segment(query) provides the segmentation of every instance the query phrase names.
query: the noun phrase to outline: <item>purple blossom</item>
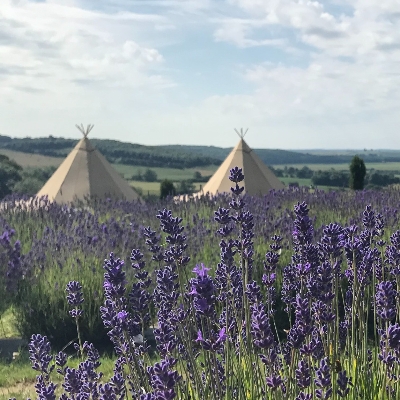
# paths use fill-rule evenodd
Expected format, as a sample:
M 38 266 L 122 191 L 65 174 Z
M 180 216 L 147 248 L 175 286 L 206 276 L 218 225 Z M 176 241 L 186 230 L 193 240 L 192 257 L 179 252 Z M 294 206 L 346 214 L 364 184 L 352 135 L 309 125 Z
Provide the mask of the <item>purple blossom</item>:
M 383 321 L 390 321 L 394 319 L 396 315 L 395 306 L 395 296 L 396 294 L 391 281 L 385 281 L 384 282 L 380 282 L 377 286 L 375 299 L 376 303 L 376 310 L 377 314 L 381 319 Z

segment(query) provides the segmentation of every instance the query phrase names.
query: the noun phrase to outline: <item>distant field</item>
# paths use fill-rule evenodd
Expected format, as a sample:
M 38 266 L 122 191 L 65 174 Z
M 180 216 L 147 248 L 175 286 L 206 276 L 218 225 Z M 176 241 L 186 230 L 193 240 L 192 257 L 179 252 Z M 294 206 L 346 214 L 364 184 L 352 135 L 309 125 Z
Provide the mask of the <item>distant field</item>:
M 52 166 L 58 167 L 65 158 L 61 158 L 39 155 L 0 149 L 0 154 L 4 154 L 16 162 L 23 167 L 38 167 L 36 168 Z M 149 168 L 156 172 L 159 179 L 169 179 L 173 181 L 179 181 L 193 178 L 194 172 L 199 171 L 204 176 L 212 175 L 218 167 L 214 166 L 210 166 L 208 167 L 204 167 L 185 169 L 163 168 Z M 149 167 L 141 166 L 136 166 L 117 164 L 113 164 L 117 171 L 123 174 L 126 179 L 130 179 L 132 175 L 136 174 L 140 171 L 144 172 Z
M 150 169 L 156 172 L 159 180 L 168 179 L 174 181 L 179 181 L 188 179 L 192 179 L 195 172 L 198 171 L 204 176 L 212 175 L 217 168 L 216 166 L 212 166 L 208 167 L 204 167 L 184 169 L 150 167 Z M 148 167 L 138 166 L 134 166 L 118 164 L 113 165 L 117 171 L 124 175 L 126 179 L 130 179 L 134 175 L 138 174 L 139 171 L 144 172 Z
M 24 168 L 27 167 L 46 167 L 53 166 L 58 167 L 64 159 L 62 158 L 45 156 L 41 155 L 25 153 L 8 150 L 0 149 L 0 154 L 6 155 L 8 157 L 13 160 Z
M 323 171 L 333 169 L 341 171 L 349 171 L 349 164 L 344 163 L 342 164 L 288 164 L 287 167 L 299 168 L 300 169 L 307 165 L 311 170 L 316 171 L 320 170 Z M 400 162 L 389 162 L 385 163 L 365 163 L 367 170 L 372 169 L 383 171 L 400 171 Z M 286 165 L 273 165 L 273 167 L 279 169 L 283 169 Z
M 287 186 L 291 183 L 297 182 L 300 186 L 310 186 L 311 184 L 311 179 L 301 178 L 294 178 L 282 177 L 277 178 L 284 183 Z
M 23 167 L 38 167 L 59 166 L 64 158 L 53 157 L 19 152 L 8 150 L 0 149 L 0 154 L 3 154 L 14 160 Z M 149 168 L 156 172 L 159 180 L 169 179 L 175 182 L 188 179 L 192 179 L 195 172 L 198 171 L 204 176 L 212 175 L 218 167 L 214 165 L 205 167 L 183 169 L 169 168 L 158 168 L 160 167 Z M 323 171 L 333 169 L 341 171 L 349 171 L 349 164 L 343 162 L 342 164 L 288 164 L 287 167 L 292 167 L 300 169 L 306 165 L 314 171 L 322 170 Z M 123 175 L 128 181 L 134 175 L 138 174 L 139 170 L 143 173 L 148 167 L 144 166 L 135 166 L 119 164 L 113 164 L 117 171 Z M 383 171 L 392 171 L 400 174 L 400 162 L 388 162 L 386 163 L 381 162 L 377 163 L 366 163 L 367 170 L 372 169 Z M 140 182 L 136 182 L 131 185 L 142 188 L 144 192 L 155 193 L 159 193 L 159 183 L 156 183 L 157 188 L 155 188 L 153 183 Z M 309 186 L 311 182 L 309 179 L 303 180 L 295 178 L 280 178 L 285 183 L 293 182 L 297 181 L 301 185 Z M 273 165 L 274 168 L 284 169 L 285 165 Z

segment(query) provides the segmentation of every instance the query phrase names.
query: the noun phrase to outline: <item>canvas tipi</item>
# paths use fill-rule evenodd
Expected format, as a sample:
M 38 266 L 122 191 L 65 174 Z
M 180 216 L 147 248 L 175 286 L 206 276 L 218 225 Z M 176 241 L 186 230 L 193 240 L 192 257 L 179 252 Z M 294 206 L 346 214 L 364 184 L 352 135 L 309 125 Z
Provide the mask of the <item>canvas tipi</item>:
M 239 142 L 206 184 L 202 190 L 203 194 L 209 194 L 214 195 L 218 193 L 229 192 L 233 184 L 229 179 L 230 170 L 235 167 L 242 168 L 245 177 L 244 182 L 245 193 L 252 195 L 261 195 L 266 194 L 273 189 L 283 189 L 284 185 L 261 160 L 247 144 L 243 138 L 248 131 L 237 131 L 240 138 Z
M 139 196 L 108 162 L 102 154 L 92 146 L 88 138 L 88 134 L 92 129 L 94 125 L 90 125 L 86 128 L 76 125 L 78 129 L 82 132 L 83 137 L 46 183 L 41 190 L 37 193 L 37 197 L 47 196 L 49 200 L 59 203 L 68 203 L 78 200 L 83 200 L 89 197 L 103 198 L 107 196 L 120 199 L 131 200 L 139 199 Z

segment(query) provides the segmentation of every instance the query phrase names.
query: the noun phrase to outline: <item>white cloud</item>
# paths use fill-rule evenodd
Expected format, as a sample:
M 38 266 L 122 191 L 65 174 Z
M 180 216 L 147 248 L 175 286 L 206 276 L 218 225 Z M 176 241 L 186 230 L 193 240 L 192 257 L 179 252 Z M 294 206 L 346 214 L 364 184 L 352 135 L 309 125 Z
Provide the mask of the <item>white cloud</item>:
M 34 134 L 66 134 L 74 123 L 88 120 L 96 124 L 96 136 L 113 137 L 144 143 L 191 143 L 230 146 L 236 137 L 232 128 L 250 127 L 249 142 L 256 147 L 334 147 L 336 142 L 344 144 L 336 147 L 351 147 L 361 138 L 369 140 L 369 148 L 381 143 L 378 133 L 400 145 L 397 133 L 400 117 L 400 5 L 399 0 L 333 0 L 329 1 L 291 0 L 107 0 L 48 0 L 44 2 L 0 0 L 0 107 L 5 115 L 0 121 L 0 133 L 13 135 Z M 209 60 L 207 40 L 210 48 L 228 43 L 233 52 L 241 52 L 237 63 L 223 59 L 228 54 L 225 46 L 221 56 L 213 49 L 214 59 Z M 226 81 L 222 88 L 213 87 L 215 80 L 208 64 L 226 69 Z M 204 65 L 197 65 L 192 77 L 185 64 L 197 52 L 198 46 Z M 208 97 L 188 92 L 200 88 L 196 81 L 201 75 L 207 87 Z M 184 70 L 191 89 L 178 74 Z M 257 52 L 257 62 L 245 56 Z M 234 74 L 240 82 L 227 81 Z M 181 100 L 197 98 L 196 102 Z
M 156 70 L 163 61 L 163 57 L 157 49 L 142 45 L 131 39 L 135 31 L 130 24 L 151 24 L 163 22 L 163 18 L 157 15 L 142 15 L 126 12 L 122 12 L 109 15 L 98 12 L 81 9 L 73 2 L 52 1 L 45 3 L 34 3 L 27 1 L 12 2 L 8 1 L 1 7 L 0 32 L 0 56 L 2 69 L 0 94 L 11 94 L 14 89 L 24 87 L 28 90 L 39 89 L 50 92 L 65 90 L 70 90 L 84 82 L 94 81 L 103 86 L 121 86 L 133 88 L 145 85 L 152 89 L 170 84 L 167 78 L 160 79 L 160 73 Z

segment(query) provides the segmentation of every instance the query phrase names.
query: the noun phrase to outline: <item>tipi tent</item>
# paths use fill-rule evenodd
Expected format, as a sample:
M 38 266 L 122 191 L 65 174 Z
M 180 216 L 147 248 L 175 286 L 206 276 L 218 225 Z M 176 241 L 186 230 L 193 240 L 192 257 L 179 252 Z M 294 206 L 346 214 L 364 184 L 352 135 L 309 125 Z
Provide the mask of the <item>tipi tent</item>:
M 240 137 L 240 141 L 227 157 L 222 164 L 206 184 L 202 190 L 203 194 L 209 194 L 214 195 L 218 193 L 229 192 L 233 184 L 229 179 L 230 170 L 235 167 L 242 168 L 245 177 L 244 182 L 244 190 L 247 194 L 254 195 L 259 195 L 266 194 L 272 189 L 283 189 L 284 185 L 261 160 L 247 144 L 244 139 L 246 132 L 240 131 L 236 131 Z
M 86 129 L 81 125 L 76 127 L 82 132 L 83 137 L 42 188 L 35 196 L 40 197 L 47 196 L 49 200 L 59 203 L 68 203 L 78 200 L 83 200 L 88 197 L 96 197 L 100 198 L 108 196 L 120 199 L 131 200 L 139 199 L 139 196 L 121 176 L 112 167 L 101 153 L 93 147 L 88 138 L 88 134 L 92 129 L 94 125 L 89 125 Z

